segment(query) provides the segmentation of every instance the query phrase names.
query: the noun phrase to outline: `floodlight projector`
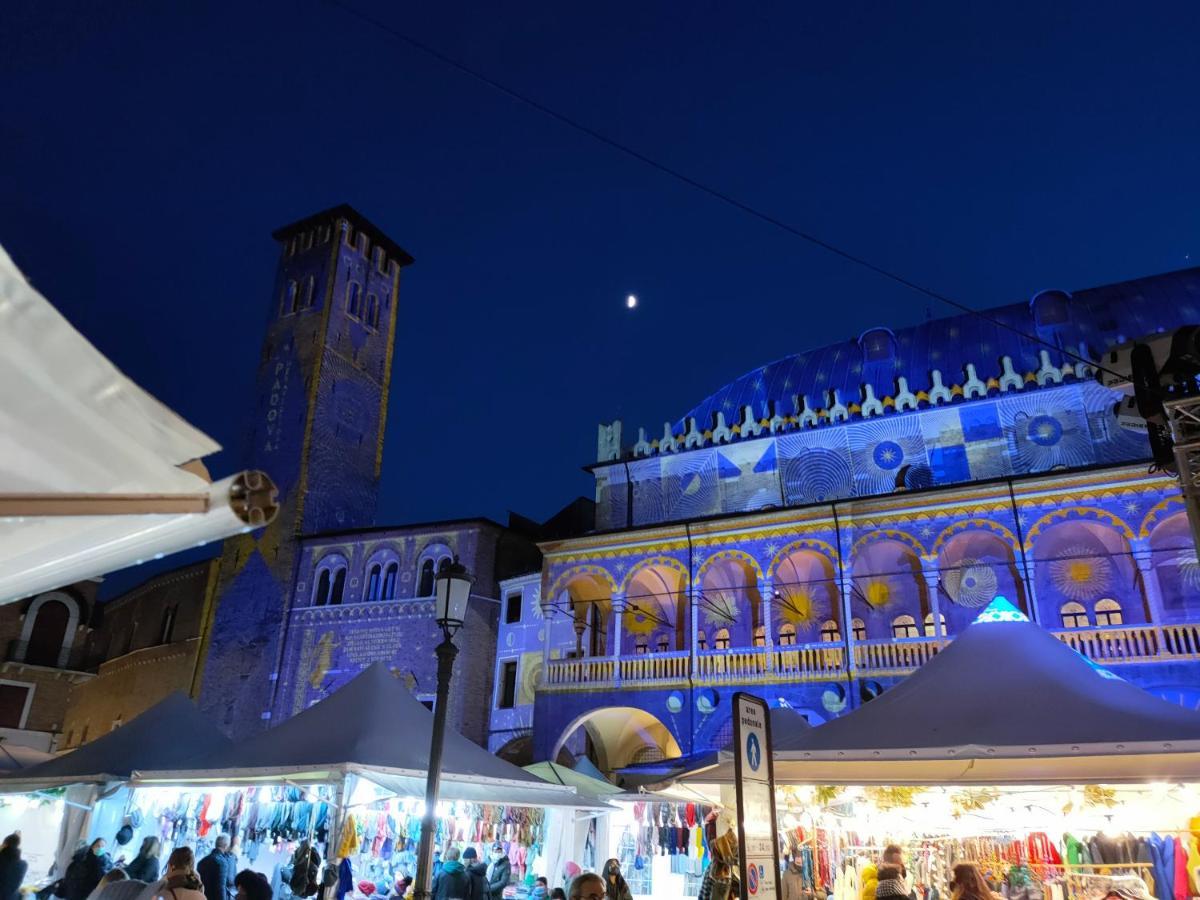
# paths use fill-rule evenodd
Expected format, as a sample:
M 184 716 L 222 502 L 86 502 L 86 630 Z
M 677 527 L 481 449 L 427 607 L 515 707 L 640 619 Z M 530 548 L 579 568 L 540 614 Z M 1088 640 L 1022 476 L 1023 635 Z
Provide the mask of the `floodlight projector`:
M 1165 393 L 1171 395 L 1186 395 L 1197 392 L 1196 379 L 1200 374 L 1200 326 L 1190 325 L 1115 346 L 1104 355 L 1102 363 L 1107 370 L 1101 369 L 1098 375 L 1100 382 L 1106 387 L 1133 394 L 1140 367 L 1146 376 L 1152 377 Z
M 1174 445 L 1163 401 L 1200 396 L 1200 326 L 1189 325 L 1116 346 L 1103 355 L 1096 378 L 1106 387 L 1121 392 L 1127 396 L 1114 404 L 1114 413 L 1121 428 L 1148 434 L 1156 463 L 1167 471 L 1176 472 Z

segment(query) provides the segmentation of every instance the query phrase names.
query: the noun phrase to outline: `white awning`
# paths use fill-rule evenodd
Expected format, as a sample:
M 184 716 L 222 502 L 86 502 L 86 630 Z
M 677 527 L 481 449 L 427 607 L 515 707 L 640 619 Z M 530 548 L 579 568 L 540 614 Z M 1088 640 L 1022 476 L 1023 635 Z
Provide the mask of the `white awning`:
M 0 604 L 267 524 L 275 514 L 274 486 L 263 473 L 243 473 L 212 484 L 199 460 L 221 448 L 125 376 L 31 286 L 0 247 Z

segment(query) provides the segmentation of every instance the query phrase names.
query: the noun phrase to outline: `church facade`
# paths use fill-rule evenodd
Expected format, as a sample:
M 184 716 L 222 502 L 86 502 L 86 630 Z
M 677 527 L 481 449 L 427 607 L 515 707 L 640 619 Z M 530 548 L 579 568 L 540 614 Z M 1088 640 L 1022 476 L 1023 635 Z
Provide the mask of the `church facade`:
M 596 478 L 597 530 L 585 536 L 541 543 L 545 563 L 536 581 L 514 582 L 536 622 L 500 623 L 491 749 L 542 759 L 585 752 L 605 770 L 712 750 L 731 738 L 731 693 L 744 689 L 800 711 L 814 724 L 866 702 L 930 659 L 996 596 L 1004 596 L 1070 646 L 1142 686 L 1192 707 L 1200 703 L 1200 571 L 1176 481 L 1150 470 L 1147 438 L 1117 425 L 1114 393 L 1097 384 L 1093 361 L 1117 343 L 1197 321 L 1200 310 L 1200 270 L 1195 269 L 1072 293 L 1046 291 L 1022 303 L 897 330 L 871 328 L 857 338 L 776 361 L 736 379 L 655 434 L 624 441 L 620 422 L 600 427 Z

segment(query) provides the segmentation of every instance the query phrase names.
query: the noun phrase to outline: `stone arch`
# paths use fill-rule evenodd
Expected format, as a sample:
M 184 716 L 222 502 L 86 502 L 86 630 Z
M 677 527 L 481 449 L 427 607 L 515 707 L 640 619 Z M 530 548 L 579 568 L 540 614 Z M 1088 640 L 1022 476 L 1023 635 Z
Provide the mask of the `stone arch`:
M 1059 619 L 1061 606 L 1068 601 L 1080 603 L 1090 610 L 1097 600 L 1108 598 L 1116 600 L 1122 608 L 1126 623 L 1137 624 L 1147 621 L 1146 602 L 1130 542 L 1132 531 L 1115 523 L 1112 516 L 1054 518 L 1038 529 L 1029 557 L 1035 584 L 1034 592 L 1043 621 L 1053 622 Z
M 808 643 L 817 641 L 824 622 L 831 621 L 838 625 L 842 619 L 840 592 L 834 561 L 825 553 L 808 546 L 800 546 L 796 541 L 788 554 L 773 563 L 771 589 L 772 614 L 777 634 L 782 634 L 781 627 L 786 624 L 792 628 L 793 643 Z
M 362 582 L 362 599 L 366 601 L 384 600 L 394 598 L 395 577 L 398 573 L 400 557 L 395 548 L 389 545 L 384 545 L 376 548 L 371 552 L 365 564 Z M 392 573 L 392 597 L 385 592 L 385 580 L 390 569 Z
M 345 581 L 348 568 L 348 558 L 339 551 L 329 551 L 321 557 L 314 568 L 312 580 L 312 592 L 309 605 L 315 606 L 336 605 L 344 602 Z M 335 591 L 340 578 L 343 597 L 334 600 Z
M 810 550 L 825 555 L 835 566 L 838 560 L 838 552 L 832 545 L 825 541 L 813 538 L 802 538 L 789 543 L 776 552 L 769 565 L 767 570 L 770 577 L 774 578 L 779 565 L 790 555 L 798 550 Z
M 945 528 L 934 541 L 930 551 L 935 554 L 940 554 L 944 545 L 958 534 L 967 530 L 981 530 L 991 532 L 1006 541 L 1014 555 L 1019 549 L 1019 543 L 1014 533 L 1003 524 L 990 519 L 979 517 L 973 517 L 954 522 Z
M 415 568 L 415 586 L 414 595 L 418 597 L 431 597 L 434 593 L 434 580 L 438 572 L 454 558 L 454 553 L 451 547 L 444 542 L 435 540 L 428 543 L 421 550 L 417 558 Z
M 867 639 L 891 640 L 892 622 L 898 615 L 907 614 L 921 622 L 930 610 L 927 587 L 919 553 L 912 543 L 900 537 L 891 538 L 881 534 L 866 544 L 857 544 L 851 567 L 851 607 L 854 618 L 864 620 Z
M 613 614 L 613 598 L 616 582 L 604 568 L 592 565 L 580 565 L 563 572 L 555 581 L 545 598 L 557 612 L 570 618 L 576 633 L 576 654 L 595 657 L 608 655 Z
M 646 559 L 630 570 L 622 584 L 623 593 L 621 653 L 639 652 L 640 645 L 660 653 L 665 635 L 666 652 L 689 650 L 690 620 L 688 601 L 688 582 L 686 566 L 671 557 L 658 556 Z
M 1166 498 L 1151 507 L 1143 518 L 1139 527 L 1139 538 L 1149 538 L 1154 530 L 1167 519 L 1173 517 L 1176 512 L 1184 510 L 1185 506 L 1181 496 L 1175 495 Z M 1172 507 L 1178 507 L 1173 512 Z
M 626 592 L 634 578 L 644 569 L 654 567 L 673 570 L 678 573 L 682 583 L 686 587 L 688 580 L 688 570 L 686 565 L 674 557 L 663 555 L 658 555 L 642 559 L 626 573 L 619 587 L 615 589 L 621 592 Z
M 899 529 L 885 529 L 874 530 L 857 539 L 851 550 L 850 555 L 853 560 L 864 549 L 874 543 L 881 541 L 892 541 L 907 544 L 918 557 L 926 556 L 928 552 L 922 543 L 914 535 Z
M 952 526 L 944 531 L 935 544 L 940 612 L 944 615 L 949 634 L 957 633 L 974 621 L 975 617 L 998 595 L 1008 598 L 1029 613 L 1023 578 L 1018 568 L 1016 552 L 1019 545 L 1012 534 L 1002 526 L 997 529 L 978 527 L 969 523 L 983 520 L 968 520 L 963 527 Z
M 24 616 L 19 646 L 20 661 L 63 668 L 67 665 L 81 619 L 81 608 L 78 600 L 64 591 L 51 591 L 39 595 L 32 601 Z M 60 604 L 67 610 L 61 625 L 49 622 L 48 618 L 54 607 L 47 608 L 47 604 Z M 33 632 L 44 609 L 46 614 L 43 618 L 43 628 L 53 628 L 54 633 L 42 635 L 45 645 Z M 31 648 L 40 661 L 36 663 L 28 656 Z
M 1097 507 L 1070 506 L 1057 509 L 1043 515 L 1027 530 L 1025 537 L 1026 550 L 1031 549 L 1036 538 L 1044 531 L 1053 525 L 1066 521 L 1092 521 L 1105 524 L 1119 531 L 1126 540 L 1133 541 L 1135 536 L 1128 524 L 1117 515 Z
M 635 761 L 651 761 L 651 757 L 666 759 L 682 756 L 680 745 L 671 730 L 654 715 L 641 708 L 613 706 L 590 710 L 573 719 L 560 734 L 550 755 L 551 760 L 557 758 L 577 731 L 584 728 L 598 768 L 609 773 Z
M 560 573 L 551 584 L 550 589 L 543 594 L 547 599 L 553 602 L 568 586 L 572 582 L 580 578 L 585 577 L 606 587 L 610 596 L 618 592 L 618 585 L 611 573 L 604 567 L 592 564 L 574 566 Z
M 709 556 L 699 568 L 696 577 L 697 582 L 702 582 L 707 571 L 714 565 L 718 564 L 723 560 L 739 560 L 753 572 L 756 579 L 760 581 L 763 577 L 763 572 L 760 564 L 756 558 L 748 552 L 737 549 L 725 549 L 717 552 Z
M 760 592 L 761 570 L 749 554 L 724 551 L 709 559 L 699 571 L 697 581 L 699 592 L 696 598 L 699 627 L 702 631 L 717 633 L 723 630 L 729 632 L 729 648 L 753 647 L 755 631 L 764 623 L 763 599 Z M 709 637 L 708 646 L 716 650 L 716 638 Z
M 1163 615 L 1167 622 L 1193 621 L 1200 612 L 1200 566 L 1186 513 L 1181 510 L 1163 519 L 1153 526 L 1143 546 L 1149 553 L 1148 565 L 1143 561 L 1142 577 L 1156 581 L 1153 588 L 1147 584 L 1147 590 L 1156 589 L 1161 600 Z

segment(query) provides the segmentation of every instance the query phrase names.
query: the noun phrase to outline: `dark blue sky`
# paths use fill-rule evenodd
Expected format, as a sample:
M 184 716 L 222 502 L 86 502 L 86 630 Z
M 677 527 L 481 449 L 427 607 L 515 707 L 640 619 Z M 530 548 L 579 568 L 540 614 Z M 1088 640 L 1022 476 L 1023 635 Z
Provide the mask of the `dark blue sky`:
M 760 363 L 879 325 L 902 325 L 948 311 L 677 183 L 419 53 L 321 0 L 262 4 L 5 2 L 0 24 L 0 242 L 76 326 L 137 381 L 232 450 L 239 451 L 277 256 L 271 229 L 338 202 L 351 202 L 417 257 L 402 285 L 380 522 L 520 512 L 543 518 L 591 485 L 578 467 L 594 459 L 597 422 L 622 416 L 631 443 L 640 423 L 656 432 L 722 384 Z M 422 4 L 345 0 L 553 107 L 768 212 L 978 307 L 1021 299 L 1044 287 L 1079 288 L 1195 264 L 1200 257 L 1200 8 L 1195 3 L 659 4 Z M 234 468 L 237 452 L 210 461 L 216 475 Z M 635 314 L 622 308 L 629 291 L 642 298 Z

